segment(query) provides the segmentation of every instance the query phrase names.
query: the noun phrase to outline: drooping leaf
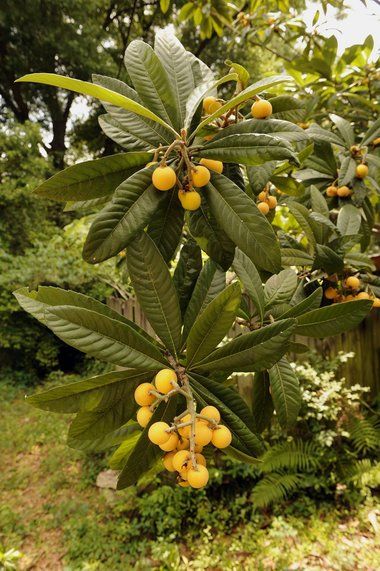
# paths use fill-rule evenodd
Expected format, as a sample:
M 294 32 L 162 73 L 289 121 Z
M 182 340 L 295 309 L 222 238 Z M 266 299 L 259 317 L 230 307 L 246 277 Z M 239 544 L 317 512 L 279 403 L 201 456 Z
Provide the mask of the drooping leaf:
M 250 186 L 254 194 L 257 195 L 262 191 L 271 178 L 276 167 L 276 161 L 269 161 L 257 166 L 251 166 L 247 167 L 247 174 Z
M 116 120 L 111 114 L 107 113 L 98 117 L 98 123 L 104 134 L 119 145 L 128 150 L 130 149 L 137 150 L 147 150 L 151 147 L 146 141 L 133 135 L 128 131 L 126 129 L 123 124 Z
M 270 308 L 275 305 L 289 302 L 297 286 L 297 273 L 291 269 L 286 269 L 277 274 L 271 276 L 267 281 L 264 287 L 265 306 Z
M 329 219 L 330 214 L 327 202 L 322 194 L 315 186 L 310 186 L 310 192 L 311 204 L 313 212 L 319 213 Z
M 303 102 L 293 97 L 286 95 L 281 95 L 269 98 L 273 109 L 272 112 L 272 116 L 277 119 L 283 119 L 289 121 L 294 121 L 294 122 L 302 120 L 305 113 L 305 106 Z M 304 137 L 308 137 L 305 134 Z
M 140 435 L 139 425 L 133 421 L 129 421 L 129 422 L 114 430 L 105 434 L 91 434 L 89 439 L 79 438 L 73 437 L 68 440 L 67 443 L 70 447 L 87 452 L 97 452 L 106 450 L 118 445 L 126 439 L 132 438 L 136 435 Z
M 184 220 L 184 210 L 179 200 L 176 192 L 166 192 L 163 200 L 159 204 L 147 228 L 147 232 L 158 248 L 165 261 L 168 262 L 172 259 L 179 245 L 181 237 Z
M 219 370 L 241 372 L 256 372 L 269 368 L 282 357 L 283 354 L 287 351 L 290 337 L 294 330 L 296 323 L 294 319 L 281 320 L 270 325 L 235 338 L 222 347 L 217 349 L 196 366 L 198 370 Z
M 304 250 L 289 248 L 281 248 L 281 262 L 282 266 L 313 266 L 314 258 L 306 252 L 302 251 Z
M 296 422 L 301 404 L 301 397 L 298 378 L 286 357 L 282 357 L 273 367 L 269 369 L 269 377 L 271 389 L 271 393 L 275 410 L 280 424 L 284 428 L 289 428 Z
M 316 249 L 316 240 L 314 232 L 316 228 L 317 223 L 310 218 L 310 214 L 307 208 L 303 205 L 296 202 L 292 200 L 287 203 L 290 212 L 298 223 L 301 228 L 304 232 L 309 244 L 313 251 Z
M 258 209 L 254 202 L 231 181 L 222 175 L 213 174 L 210 182 L 204 191 L 212 212 L 217 222 L 233 242 L 258 266 L 269 271 L 275 271 L 279 269 L 280 263 L 280 250 L 271 225 Z
M 73 201 L 90 200 L 106 196 L 115 190 L 123 181 L 127 179 L 137 170 L 149 161 L 152 157 L 151 153 L 143 152 L 133 152 L 129 153 L 122 153 L 80 163 L 69 167 L 57 173 L 37 187 L 34 192 L 42 197 L 62 201 Z
M 316 256 L 314 262 L 313 269 L 322 269 L 331 274 L 342 271 L 344 265 L 344 261 L 343 256 L 336 252 L 332 249 L 325 245 L 317 244 L 316 251 Z
M 295 333 L 306 336 L 319 338 L 331 336 L 347 331 L 357 326 L 369 312 L 372 306 L 372 301 L 364 300 L 356 300 L 324 307 L 305 313 L 298 318 L 298 324 L 296 328 Z
M 127 264 L 132 284 L 138 300 L 148 320 L 158 336 L 175 356 L 180 346 L 181 336 L 181 327 L 182 323 L 178 297 L 167 266 L 158 249 L 148 235 L 142 232 L 130 244 L 127 249 Z
M 202 268 L 202 256 L 200 247 L 192 237 L 189 237 L 183 245 L 181 249 L 179 259 L 177 263 L 173 277 L 173 282 L 178 296 L 182 316 L 185 312 L 193 292 L 197 280 Z
M 260 119 L 249 119 L 231 125 L 219 131 L 213 138 L 213 142 L 233 135 L 252 134 L 269 135 L 292 142 L 304 141 L 308 139 L 307 135 L 303 129 L 291 122 L 277 119 L 267 119 L 264 121 Z
M 208 260 L 203 267 L 198 278 L 184 316 L 184 322 L 182 338 L 185 341 L 190 330 L 196 319 L 213 299 L 225 289 L 225 272 L 219 269 L 215 263 L 211 260 Z
M 213 350 L 224 337 L 230 328 L 235 318 L 240 305 L 241 293 L 239 284 L 235 283 L 229 286 L 217 295 L 197 318 L 191 328 L 187 340 L 187 367 L 192 368 Z
M 314 122 L 306 131 L 307 135 L 312 139 L 317 141 L 321 141 L 337 145 L 341 147 L 345 147 L 346 145 L 344 140 L 336 134 L 321 127 Z
M 297 303 L 290 309 L 281 315 L 282 319 L 293 317 L 297 317 L 303 314 L 308 311 L 319 308 L 322 300 L 323 291 L 321 287 L 318 287 L 314 292 L 301 301 Z
M 267 371 L 256 373 L 254 375 L 252 386 L 252 414 L 254 419 L 256 431 L 261 434 L 270 424 L 273 414 L 274 407 L 273 406 L 273 401 L 269 389 L 270 388 L 269 377 Z
M 352 157 L 348 156 L 342 160 L 340 169 L 339 170 L 338 185 L 341 186 L 349 184 L 355 176 L 356 168 L 356 161 Z
M 354 145 L 355 141 L 355 136 L 353 128 L 349 121 L 335 114 L 330 114 L 330 118 L 334 123 L 340 134 L 342 138 L 345 142 L 347 147 Z
M 243 285 L 250 298 L 251 298 L 260 317 L 261 321 L 263 320 L 265 302 L 264 297 L 264 291 L 260 275 L 252 261 L 240 250 L 237 247 L 233 264 L 233 268 Z
M 136 431 L 131 434 L 127 435 L 126 438 L 122 440 L 119 447 L 114 452 L 109 460 L 109 465 L 111 469 L 116 470 L 122 470 L 141 436 L 141 431 Z
M 160 203 L 164 198 L 164 194 L 155 189 L 151 181 L 152 170 L 146 168 L 137 172 L 120 185 L 116 191 L 112 200 L 101 212 L 96 218 L 91 227 L 86 240 L 83 251 L 83 258 L 90 263 L 98 263 L 115 255 L 126 247 L 130 242 L 147 224 Z
M 337 228 L 342 236 L 353 235 L 359 233 L 361 225 L 361 217 L 360 212 L 357 208 L 350 204 L 345 204 L 339 211 L 337 221 Z

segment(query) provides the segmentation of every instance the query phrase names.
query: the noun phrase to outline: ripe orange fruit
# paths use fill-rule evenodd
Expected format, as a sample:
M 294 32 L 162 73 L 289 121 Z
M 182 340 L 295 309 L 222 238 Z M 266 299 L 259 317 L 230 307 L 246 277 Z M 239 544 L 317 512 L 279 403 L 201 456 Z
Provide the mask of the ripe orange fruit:
M 158 446 L 164 451 L 169 452 L 174 451 L 177 447 L 179 440 L 179 438 L 177 434 L 173 432 L 174 433 L 171 433 L 169 438 L 167 442 L 163 443 Z
M 273 196 L 268 196 L 267 201 L 267 203 L 270 209 L 272 209 L 276 208 L 277 204 L 277 199 Z
M 344 185 L 344 186 L 338 188 L 337 191 L 337 195 L 340 197 L 347 197 L 351 195 L 352 194 L 352 190 L 348 187 Z
M 221 161 L 202 158 L 199 163 L 208 169 L 211 170 L 220 174 L 223 172 L 223 164 Z
M 174 170 L 169 166 L 159 166 L 152 172 L 152 181 L 155 188 L 162 191 L 166 191 L 172 188 L 176 183 L 177 178 Z
M 218 448 L 225 448 L 230 445 L 232 440 L 232 436 L 231 432 L 227 427 L 222 425 L 213 430 L 212 439 L 211 441 L 214 446 Z
M 156 422 L 150 426 L 148 433 L 148 437 L 151 442 L 158 445 L 163 444 L 168 441 L 171 435 L 167 430 L 169 429 L 169 425 L 165 422 Z
M 193 171 L 191 177 L 192 175 L 192 181 L 195 187 L 202 187 L 206 185 L 210 180 L 210 171 L 204 166 L 201 165 L 196 167 L 196 170 Z
M 373 308 L 380 308 L 380 298 L 375 297 L 373 303 Z
M 221 416 L 219 410 L 215 407 L 210 405 L 205 407 L 200 411 L 201 415 L 216 421 L 216 422 L 220 422 Z M 208 422 L 202 419 L 199 419 L 200 422 Z
M 338 292 L 335 288 L 331 287 L 329 287 L 324 291 L 324 295 L 326 299 L 333 300 L 338 297 Z
M 149 392 L 155 389 L 154 385 L 150 383 L 142 383 L 135 389 L 134 396 L 135 400 L 139 406 L 149 406 L 155 401 L 156 397 Z
M 360 279 L 354 276 L 351 276 L 347 278 L 345 282 L 345 286 L 348 288 L 356 290 L 360 288 L 361 284 L 361 283 Z
M 173 465 L 174 469 L 178 472 L 181 472 L 186 465 L 187 463 L 190 459 L 190 455 L 189 451 L 185 450 L 181 450 L 181 451 L 176 452 L 174 456 L 173 457 Z
M 261 201 L 266 201 L 267 197 L 267 192 L 265 191 L 261 191 L 258 195 L 258 200 Z
M 148 424 L 153 414 L 153 413 L 148 406 L 142 406 L 137 412 L 137 416 L 136 414 L 138 424 L 142 427 L 145 428 Z
M 267 215 L 269 211 L 269 205 L 266 203 L 268 202 L 259 202 L 257 205 L 258 208 L 263 215 Z
M 205 446 L 210 443 L 212 436 L 212 432 L 210 428 L 204 423 L 197 421 L 195 427 L 195 444 L 202 446 Z
M 210 113 L 209 110 L 210 105 L 211 105 L 218 101 L 217 100 L 214 96 L 207 96 L 203 101 L 203 108 L 205 112 L 209 114 Z
M 329 197 L 333 197 L 337 195 L 337 190 L 338 190 L 336 186 L 330 185 L 332 186 L 327 187 L 326 191 L 326 195 Z
M 177 446 L 177 450 L 188 450 L 189 448 L 189 439 L 187 438 L 182 437 L 182 440 L 179 441 Z
M 355 174 L 357 178 L 363 179 L 364 178 L 368 175 L 368 170 L 369 172 L 368 166 L 364 164 L 360 164 L 358 165 L 357 165 Z
M 170 369 L 161 369 L 157 374 L 155 378 L 155 385 L 158 391 L 163 394 L 167 394 L 169 392 L 174 388 L 172 382 L 177 382 L 177 376 L 174 370 Z
M 358 293 L 355 297 L 355 299 L 360 300 L 367 300 L 371 299 L 370 295 L 366 292 L 363 291 L 363 292 Z
M 262 99 L 261 99 L 254 102 L 251 108 L 251 114 L 254 118 L 259 119 L 267 118 L 268 117 L 272 115 L 273 108 L 270 102 Z
M 206 112 L 210 115 L 211 115 L 217 111 L 222 107 L 222 103 L 219 101 L 215 101 L 208 106 L 208 111 Z
M 174 472 L 175 470 L 174 466 L 173 465 L 173 459 L 175 455 L 175 452 L 169 452 L 163 456 L 163 463 L 165 468 L 170 472 Z
M 207 483 L 209 478 L 209 474 L 207 468 L 199 464 L 196 469 L 190 468 L 187 473 L 187 478 L 189 483 L 191 487 L 198 489 L 204 487 Z
M 196 191 L 187 191 L 189 192 L 179 191 L 178 196 L 182 205 L 185 210 L 193 211 L 198 209 L 201 204 L 201 198 L 200 194 Z

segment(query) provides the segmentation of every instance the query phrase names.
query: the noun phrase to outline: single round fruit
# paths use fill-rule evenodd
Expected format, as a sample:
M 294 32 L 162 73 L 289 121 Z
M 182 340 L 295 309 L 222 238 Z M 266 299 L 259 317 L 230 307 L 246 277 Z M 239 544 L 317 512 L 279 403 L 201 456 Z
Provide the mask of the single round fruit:
M 347 295 L 346 295 L 343 300 L 344 302 L 345 300 L 345 302 L 354 300 L 354 296 L 351 294 Z
M 208 111 L 206 112 L 210 115 L 211 115 L 217 111 L 222 107 L 222 103 L 219 101 L 215 101 L 208 106 Z
M 222 425 L 222 426 L 217 427 L 213 432 L 212 437 L 212 443 L 215 447 L 220 448 L 224 448 L 228 447 L 231 443 L 232 439 L 232 435 L 230 431 L 227 427 Z
M 220 422 L 221 417 L 219 411 L 216 407 L 210 405 L 203 408 L 200 412 L 201 415 L 216 421 L 216 422 Z M 200 422 L 207 422 L 206 420 L 200 419 Z
M 192 181 L 195 187 L 202 187 L 206 185 L 210 180 L 210 171 L 204 166 L 200 165 L 195 168 L 197 169 L 192 172 Z
M 337 189 L 337 195 L 340 197 L 347 197 L 352 194 L 352 192 L 350 188 L 346 186 L 342 186 Z
M 335 288 L 331 287 L 329 287 L 324 291 L 324 295 L 326 299 L 333 300 L 338 296 L 338 292 Z
M 212 436 L 212 432 L 210 428 L 204 423 L 197 421 L 195 427 L 195 444 L 203 446 L 205 446 L 210 443 Z
M 196 469 L 192 468 L 188 471 L 187 476 L 188 481 L 191 487 L 196 488 L 200 488 L 205 487 L 209 479 L 209 475 L 208 471 L 206 467 L 199 464 Z
M 268 202 L 259 202 L 257 205 L 258 208 L 263 215 L 267 215 L 270 209 L 268 204 L 266 203 Z
M 223 168 L 224 166 L 222 162 L 221 161 L 202 158 L 199 163 L 208 169 L 213 171 L 219 173 L 219 174 L 223 172 Z
M 355 297 L 355 299 L 360 300 L 367 300 L 371 299 L 369 294 L 366 292 L 359 292 Z
M 380 137 L 376 138 L 372 141 L 372 143 L 375 147 L 376 146 L 380 145 Z
M 181 471 L 190 459 L 190 455 L 189 451 L 185 450 L 181 450 L 181 451 L 176 452 L 173 458 L 173 465 L 174 469 L 178 472 L 182 472 Z
M 360 164 L 358 165 L 357 165 L 355 174 L 357 178 L 363 179 L 364 178 L 368 175 L 368 170 L 369 172 L 368 166 L 364 164 Z
M 179 481 L 178 484 L 182 487 L 189 487 L 190 485 L 188 481 L 182 480 L 183 481 Z
M 207 96 L 203 101 L 203 108 L 206 113 L 209 113 L 209 106 L 214 103 L 218 101 L 217 100 L 216 98 L 212 96 Z
M 155 385 L 157 389 L 160 393 L 165 394 L 169 393 L 174 388 L 172 382 L 177 382 L 177 376 L 174 370 L 170 369 L 162 369 L 156 374 L 155 379 Z
M 163 456 L 163 463 L 165 468 L 170 472 L 174 472 L 175 470 L 174 466 L 173 465 L 173 459 L 176 453 L 174 452 L 169 452 Z
M 196 453 L 195 456 L 197 464 L 204 466 L 206 466 L 206 459 L 202 454 L 198 453 Z
M 380 298 L 375 297 L 373 303 L 373 308 L 380 308 Z
M 326 190 L 326 195 L 329 197 L 333 197 L 337 195 L 337 190 L 338 190 L 336 186 L 328 186 Z
M 272 113 L 273 108 L 270 102 L 262 99 L 261 99 L 254 102 L 251 108 L 251 114 L 254 118 L 259 119 L 261 119 L 269 117 Z
M 134 392 L 134 396 L 135 400 L 139 406 L 148 406 L 155 402 L 156 397 L 149 392 L 156 389 L 153 384 L 147 382 L 139 385 Z
M 174 451 L 177 447 L 179 440 L 179 438 L 177 434 L 173 432 L 174 433 L 171 433 L 169 438 L 168 441 L 163 444 L 160 444 L 159 447 L 164 451 L 169 452 Z
M 158 164 L 158 162 L 156 161 L 152 161 L 147 163 L 145 168 L 148 168 L 154 165 Z
M 167 430 L 169 429 L 169 425 L 165 422 L 156 422 L 150 426 L 148 433 L 148 437 L 151 442 L 158 445 L 166 443 L 169 439 L 171 435 Z
M 267 192 L 265 191 L 261 191 L 258 195 L 258 200 L 261 201 L 266 201 L 267 199 Z
M 182 439 L 178 442 L 177 449 L 178 450 L 188 450 L 189 448 L 189 439 L 187 438 L 182 437 Z
M 273 196 L 268 196 L 267 201 L 267 203 L 270 209 L 272 209 L 276 208 L 277 204 L 277 199 Z
M 142 427 L 145 428 L 148 424 L 153 414 L 153 413 L 148 406 L 142 406 L 137 412 L 137 416 L 136 414 L 138 424 Z
M 155 188 L 162 191 L 166 191 L 172 188 L 176 183 L 177 178 L 174 169 L 168 166 L 158 166 L 153 172 L 152 177 L 152 181 Z
M 193 211 L 198 209 L 201 204 L 201 198 L 200 194 L 196 191 L 190 191 L 186 192 L 180 191 L 178 195 L 181 203 L 184 209 L 186 210 Z
M 360 279 L 354 276 L 351 276 L 347 278 L 345 282 L 345 285 L 347 288 L 356 290 L 360 288 L 361 284 L 361 283 Z

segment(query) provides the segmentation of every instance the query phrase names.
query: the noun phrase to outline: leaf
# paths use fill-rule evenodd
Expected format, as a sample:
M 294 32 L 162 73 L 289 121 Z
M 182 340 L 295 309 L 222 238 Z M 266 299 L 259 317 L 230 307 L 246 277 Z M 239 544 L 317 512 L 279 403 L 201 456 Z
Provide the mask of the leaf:
M 194 136 L 207 125 L 231 109 L 244 103 L 253 98 L 254 96 L 275 86 L 285 82 L 292 81 L 291 76 L 280 75 L 264 78 L 249 86 L 238 94 L 237 96 L 233 97 L 228 101 L 218 110 L 204 119 L 198 126 L 193 133 Z
M 345 204 L 339 211 L 337 221 L 337 228 L 342 236 L 353 235 L 359 233 L 361 225 L 361 217 L 360 212 L 357 208 L 350 204 Z
M 250 411 L 246 404 L 238 393 L 232 389 L 214 381 L 207 377 L 192 373 L 190 376 L 190 384 L 196 393 L 199 394 L 206 403 L 217 407 L 221 414 L 223 422 L 228 426 L 232 433 L 233 437 L 232 446 L 236 447 L 244 452 L 255 456 L 261 454 L 265 448 L 259 435 L 254 432 L 254 420 Z
M 344 266 L 344 262 L 343 257 L 327 246 L 323 245 L 317 244 L 316 251 L 316 256 L 314 262 L 313 269 L 322 269 L 331 274 L 342 271 Z
M 200 247 L 207 253 L 209 257 L 225 271 L 229 269 L 234 258 L 235 246 L 223 229 L 219 226 L 205 200 L 202 196 L 202 202 L 200 207 L 195 211 L 190 213 L 189 220 L 189 229 L 191 234 L 195 239 Z
M 272 397 L 275 409 L 280 425 L 284 428 L 290 428 L 296 422 L 301 404 L 301 397 L 299 383 L 298 379 L 294 371 L 286 357 L 282 357 L 269 371 L 269 377 Z
M 371 260 L 366 254 L 359 252 L 351 252 L 346 254 L 345 259 L 346 264 L 351 266 L 356 269 L 361 270 L 366 270 L 371 272 L 375 271 L 375 267 L 373 262 Z
M 281 262 L 282 266 L 313 266 L 314 258 L 307 253 L 302 250 L 289 248 L 281 248 Z
M 268 135 L 263 135 L 255 133 L 243 134 L 232 135 L 217 139 L 213 139 L 205 145 L 198 151 L 197 156 L 218 160 L 225 162 L 239 163 L 247 165 L 260 165 L 268 161 L 292 159 L 297 163 L 297 158 L 289 143 L 279 138 Z
M 295 331 L 296 334 L 312 337 L 321 338 L 336 335 L 354 328 L 361 322 L 371 309 L 372 305 L 372 301 L 366 300 L 356 300 L 332 305 L 314 310 L 306 313 L 298 318 L 298 324 Z
M 106 196 L 111 192 L 113 192 L 117 186 L 134 173 L 140 167 L 152 158 L 151 153 L 141 152 L 133 152 L 131 153 L 123 153 L 100 158 L 95 160 L 85 161 L 69 167 L 57 173 L 37 187 L 34 192 L 42 197 L 62 201 L 77 201 L 93 199 Z
M 212 212 L 217 222 L 233 242 L 259 267 L 271 271 L 276 271 L 280 265 L 280 250 L 273 230 L 269 222 L 260 212 L 254 202 L 231 181 L 222 175 L 213 174 L 209 183 L 204 191 Z
M 127 460 L 120 474 L 117 485 L 117 489 L 122 489 L 127 487 L 136 483 L 139 478 L 147 471 L 162 454 L 162 452 L 159 447 L 151 442 L 148 438 L 149 427 L 156 421 L 170 422 L 173 418 L 176 412 L 177 398 L 170 398 L 167 403 L 161 402 L 155 411 L 149 423 L 143 431 L 133 450 L 129 455 Z
M 349 184 L 355 176 L 356 168 L 356 161 L 349 156 L 343 158 L 340 169 L 339 170 L 338 185 L 341 186 Z
M 274 186 L 282 192 L 287 194 L 290 196 L 294 196 L 298 197 L 303 195 L 305 191 L 305 188 L 303 184 L 295 179 L 290 175 L 286 176 L 271 176 L 270 179 Z
M 71 346 L 94 357 L 120 366 L 150 370 L 155 370 L 161 367 L 165 361 L 158 349 L 135 330 L 126 324 L 89 310 L 70 306 L 58 306 L 46 310 L 46 324 L 59 338 Z
M 355 141 L 355 136 L 354 131 L 350 122 L 339 116 L 334 114 L 330 114 L 330 118 L 334 123 L 343 139 L 348 147 L 354 145 Z
M 309 244 L 313 251 L 316 249 L 316 241 L 314 233 L 316 221 L 315 223 L 310 217 L 310 214 L 308 210 L 305 206 L 294 201 L 289 201 L 287 204 L 290 212 L 298 223 L 301 228 L 304 232 Z
M 235 283 L 229 286 L 212 300 L 197 318 L 190 331 L 187 340 L 187 368 L 191 369 L 193 367 L 212 351 L 228 332 L 235 318 L 240 305 L 241 296 L 241 292 L 239 284 Z
M 139 426 L 136 422 L 131 421 L 114 430 L 105 434 L 95 435 L 91 435 L 88 440 L 84 439 L 71 438 L 66 442 L 70 447 L 87 452 L 97 452 L 106 450 L 115 446 L 117 446 L 127 438 L 131 438 L 140 434 Z
M 178 297 L 167 266 L 154 242 L 143 232 L 130 243 L 127 249 L 127 264 L 132 284 L 138 300 L 146 316 L 156 333 L 172 353 L 176 355 L 181 343 L 181 327 L 182 323 Z
M 190 94 L 195 87 L 195 83 L 191 63 L 188 57 L 185 49 L 175 36 L 175 35 L 164 29 L 158 31 L 155 36 L 155 42 L 154 49 L 169 77 L 177 103 L 176 105 L 180 113 L 180 125 L 184 127 L 186 112 L 186 103 Z
M 111 114 L 107 113 L 98 117 L 98 123 L 104 134 L 119 145 L 127 149 L 142 150 L 146 150 L 150 148 L 150 145 L 142 139 L 137 138 L 126 130 L 122 123 L 116 120 Z
M 177 136 L 179 135 L 170 125 L 157 115 L 145 107 L 129 98 L 103 87 L 87 82 L 50 73 L 35 73 L 28 74 L 16 80 L 16 82 L 31 82 L 49 85 L 66 89 L 84 95 L 89 95 L 102 101 L 110 103 L 147 118 L 160 124 Z
M 269 390 L 270 386 L 269 379 L 267 370 L 262 372 L 255 373 L 253 378 L 252 389 L 252 412 L 257 432 L 261 434 L 270 425 L 274 410 L 272 398 Z
M 257 372 L 271 367 L 287 351 L 290 337 L 295 327 L 296 323 L 295 319 L 281 320 L 270 325 L 235 338 L 222 347 L 217 349 L 201 362 L 196 368 L 200 370 L 219 370 L 239 372 Z
M 267 281 L 264 287 L 265 308 L 269 308 L 277 304 L 281 304 L 290 301 L 291 298 L 297 286 L 297 273 L 291 269 L 286 269 L 277 274 L 271 276 Z
M 207 306 L 218 294 L 224 290 L 225 286 L 225 272 L 221 271 L 212 260 L 208 260 L 203 267 L 200 273 L 191 297 L 186 309 L 184 317 L 184 322 L 182 338 L 185 341 L 192 326 L 197 318 Z
M 181 114 L 173 83 L 174 79 L 169 77 L 159 58 L 148 44 L 140 40 L 133 40 L 127 47 L 124 58 L 124 62 L 128 73 L 138 94 L 144 105 L 156 115 L 175 128 L 178 132 L 182 127 L 181 118 Z
M 101 411 L 107 410 L 120 400 L 124 398 L 130 392 L 130 388 L 145 381 L 150 380 L 152 373 L 141 371 L 126 370 L 122 371 L 114 371 L 57 387 L 27 397 L 26 402 L 37 408 L 52 412 L 68 413 Z
M 253 302 L 262 322 L 263 321 L 265 301 L 264 300 L 264 291 L 260 275 L 252 261 L 241 251 L 237 247 L 233 264 L 233 268 L 243 285 L 245 290 Z
M 377 120 L 372 123 L 366 132 L 363 139 L 361 143 L 361 146 L 367 145 L 380 136 L 380 116 Z
M 293 317 L 297 317 L 308 311 L 319 308 L 322 300 L 323 292 L 322 288 L 319 287 L 307 297 L 298 303 L 281 315 L 282 319 Z
M 115 255 L 126 247 L 130 242 L 147 224 L 160 203 L 164 198 L 164 194 L 155 189 L 151 180 L 153 170 L 144 168 L 133 175 L 118 187 L 111 202 L 101 212 L 96 218 L 91 227 L 86 240 L 83 251 L 83 258 L 90 263 L 98 263 Z
M 213 137 L 212 141 L 220 140 L 233 135 L 252 134 L 269 135 L 292 142 L 306 141 L 308 137 L 304 130 L 298 126 L 288 121 L 273 119 L 266 119 L 265 121 L 261 119 L 249 119 L 228 126 L 222 129 Z
M 318 213 L 322 215 L 328 219 L 330 215 L 329 207 L 323 195 L 315 186 L 311 186 L 310 189 L 311 207 L 313 211 Z
M 252 167 L 253 166 L 247 166 L 247 174 L 250 186 L 254 194 L 257 195 L 262 191 L 271 178 L 276 167 L 276 161 L 270 161 L 261 165 Z
M 176 265 L 173 277 L 173 282 L 178 295 L 181 312 L 181 315 L 184 315 L 187 306 L 189 302 L 197 280 L 202 267 L 202 256 L 200 247 L 192 237 L 189 237 L 181 248 L 179 259 Z
M 129 457 L 136 445 L 141 435 L 141 431 L 136 431 L 129 435 L 123 440 L 122 440 L 120 445 L 114 452 L 109 460 L 109 465 L 111 469 L 116 470 L 122 470 L 127 462 Z
M 159 204 L 157 209 L 147 228 L 147 233 L 154 242 L 158 248 L 165 261 L 168 262 L 172 259 L 179 245 L 181 239 L 184 220 L 184 210 L 179 200 L 176 192 L 166 192 L 163 200 Z
M 269 98 L 273 109 L 272 114 L 274 118 L 287 120 L 288 121 L 301 121 L 305 114 L 305 106 L 303 102 L 293 97 L 286 95 L 281 95 Z M 304 134 L 304 138 L 308 138 L 306 134 Z
M 317 141 L 321 141 L 337 145 L 343 147 L 347 146 L 346 145 L 344 140 L 334 133 L 325 129 L 314 123 L 306 130 L 307 135 L 312 139 Z

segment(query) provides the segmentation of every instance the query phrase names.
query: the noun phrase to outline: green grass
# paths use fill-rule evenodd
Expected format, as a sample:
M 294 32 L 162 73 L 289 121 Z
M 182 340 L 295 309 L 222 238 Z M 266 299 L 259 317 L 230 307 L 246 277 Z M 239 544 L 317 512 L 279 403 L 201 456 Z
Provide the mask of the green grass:
M 308 570 L 374 570 L 380 567 L 380 538 L 374 529 L 376 517 L 380 520 L 380 513 L 371 502 L 354 512 L 324 504 L 318 508 L 305 497 L 277 508 L 273 512 L 254 513 L 249 494 L 232 481 L 227 488 L 216 484 L 211 493 L 175 489 L 164 483 L 116 493 L 99 489 L 95 486 L 96 474 L 107 466 L 103 456 L 87 456 L 66 446 L 65 438 L 69 421 L 67 417 L 40 412 L 26 405 L 22 393 L 8 386 L 1 386 L 0 445 L 0 550 L 19 549 L 24 555 L 19 561 L 20 569 L 39 569 L 73 571 L 123 571 L 131 569 L 186 570 L 285 570 L 290 568 Z

